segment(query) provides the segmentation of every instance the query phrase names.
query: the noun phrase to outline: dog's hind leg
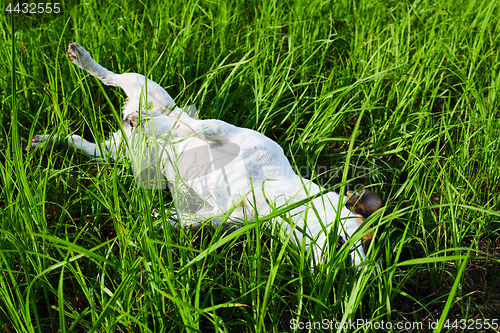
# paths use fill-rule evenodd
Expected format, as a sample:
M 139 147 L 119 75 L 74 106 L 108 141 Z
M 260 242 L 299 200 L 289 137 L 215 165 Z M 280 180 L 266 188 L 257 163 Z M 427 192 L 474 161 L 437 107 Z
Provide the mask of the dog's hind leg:
M 125 92 L 128 97 L 129 101 L 124 111 L 124 118 L 129 114 L 135 111 L 138 111 L 139 101 L 143 98 L 144 108 L 151 103 L 154 111 L 163 110 L 170 110 L 174 108 L 175 104 L 172 98 L 163 88 L 153 81 L 146 79 L 143 75 L 134 73 L 115 74 L 97 63 L 83 47 L 76 43 L 69 43 L 67 51 L 69 60 L 79 67 L 89 72 L 107 85 L 121 87 Z M 143 97 L 147 97 L 147 100 Z
M 113 140 L 106 140 L 105 143 L 99 146 L 96 144 L 88 141 L 81 137 L 77 135 L 72 135 L 67 138 L 68 139 L 62 140 L 46 135 L 34 135 L 31 140 L 31 147 L 36 147 L 46 142 L 49 145 L 56 143 L 66 145 L 75 149 L 80 150 L 89 156 L 94 158 L 101 159 L 99 158 L 106 159 L 109 157 L 114 160 L 116 160 L 121 147 L 118 147 L 119 143 L 117 143 Z

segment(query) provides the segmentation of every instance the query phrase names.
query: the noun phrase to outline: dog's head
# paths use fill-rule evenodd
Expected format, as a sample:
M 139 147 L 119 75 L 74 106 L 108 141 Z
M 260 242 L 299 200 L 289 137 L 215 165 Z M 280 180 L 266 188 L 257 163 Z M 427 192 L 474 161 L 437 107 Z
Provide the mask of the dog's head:
M 378 194 L 369 190 L 362 190 L 357 192 L 349 191 L 347 193 L 348 199 L 346 203 L 346 207 L 353 213 L 358 217 L 358 225 L 360 225 L 373 213 L 383 206 L 383 202 L 381 196 Z M 364 252 L 367 253 L 370 244 L 373 237 L 373 233 L 371 232 L 363 237 L 362 244 Z

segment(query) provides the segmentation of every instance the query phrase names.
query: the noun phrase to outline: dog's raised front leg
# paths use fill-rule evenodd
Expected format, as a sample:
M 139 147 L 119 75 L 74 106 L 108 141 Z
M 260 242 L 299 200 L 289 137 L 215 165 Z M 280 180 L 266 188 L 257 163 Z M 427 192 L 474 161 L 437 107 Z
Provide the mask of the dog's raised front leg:
M 162 109 L 169 110 L 174 108 L 175 104 L 172 98 L 163 88 L 153 81 L 147 80 L 143 75 L 135 73 L 129 73 L 117 74 L 112 72 L 98 64 L 83 47 L 76 43 L 69 43 L 67 51 L 68 55 L 68 59 L 76 65 L 94 75 L 106 85 L 122 87 L 129 99 L 130 108 L 126 107 L 124 111 L 124 117 L 137 110 L 142 96 L 143 108 L 146 108 L 146 103 L 151 103 L 154 111 Z M 147 101 L 145 98 L 147 95 Z
M 98 78 L 106 84 L 113 85 L 118 85 L 113 80 L 116 74 L 108 70 L 97 63 L 83 47 L 76 43 L 69 43 L 67 51 L 69 60 L 79 67 L 87 71 Z

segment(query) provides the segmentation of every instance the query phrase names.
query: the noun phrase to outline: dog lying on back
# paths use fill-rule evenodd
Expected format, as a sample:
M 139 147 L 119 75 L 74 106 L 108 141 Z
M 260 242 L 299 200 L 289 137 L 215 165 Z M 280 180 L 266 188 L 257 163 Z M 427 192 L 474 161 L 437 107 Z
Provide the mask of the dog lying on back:
M 69 60 L 101 80 L 104 84 L 121 87 L 127 95 L 127 101 L 123 108 L 123 129 L 104 142 L 96 144 L 74 135 L 67 138 L 67 144 L 95 158 L 120 159 L 121 147 L 125 147 L 126 154 L 134 156 L 134 148 L 155 147 L 147 151 L 153 154 L 154 163 L 161 173 L 170 183 L 177 184 L 176 194 L 194 193 L 200 203 L 195 212 L 177 212 L 177 222 L 172 221 L 173 225 L 190 226 L 197 229 L 207 222 L 215 226 L 225 221 L 236 225 L 244 221 L 251 222 L 277 211 L 283 211 L 279 215 L 282 230 L 288 233 L 293 232 L 293 239 L 298 245 L 303 243 L 312 252 L 315 262 L 323 262 L 323 255 L 330 230 L 338 223 L 339 245 L 351 238 L 365 218 L 382 206 L 382 201 L 379 195 L 367 190 L 349 194 L 349 198 L 340 196 L 334 192 L 323 193 L 323 189 L 311 181 L 300 177 L 294 171 L 279 145 L 259 132 L 250 129 L 240 128 L 219 120 L 202 120 L 194 119 L 177 107 L 170 95 L 156 83 L 139 74 L 133 73 L 116 74 L 99 65 L 84 48 L 75 43 L 70 43 L 67 50 Z M 352 245 L 352 259 L 358 266 L 366 256 L 360 240 Z M 30 142 L 33 148 L 51 138 L 47 135 L 35 135 Z

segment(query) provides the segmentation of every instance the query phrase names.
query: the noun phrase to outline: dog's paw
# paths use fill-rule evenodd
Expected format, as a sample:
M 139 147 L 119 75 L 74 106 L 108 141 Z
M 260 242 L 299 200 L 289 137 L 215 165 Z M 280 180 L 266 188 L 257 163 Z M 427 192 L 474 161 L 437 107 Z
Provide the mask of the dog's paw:
M 144 111 L 142 114 L 142 125 L 151 136 L 153 133 L 158 137 L 165 134 L 172 132 L 178 125 L 178 123 L 176 119 L 172 117 L 166 115 L 161 112 L 150 112 Z
M 134 112 L 130 114 L 122 121 L 122 126 L 126 129 L 134 129 L 138 126 L 139 122 L 139 116 L 137 112 Z
M 93 60 L 89 53 L 81 46 L 79 44 L 75 43 L 69 43 L 68 46 L 67 51 L 68 55 L 68 59 L 76 65 L 84 69 L 90 68 L 89 67 L 89 63 Z
M 51 141 L 47 139 L 51 136 L 47 135 L 34 135 L 31 139 L 30 144 L 29 142 L 25 149 L 26 150 L 28 150 L 30 146 L 34 148 L 40 145 L 45 143 L 47 141 L 49 145 Z

